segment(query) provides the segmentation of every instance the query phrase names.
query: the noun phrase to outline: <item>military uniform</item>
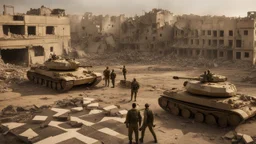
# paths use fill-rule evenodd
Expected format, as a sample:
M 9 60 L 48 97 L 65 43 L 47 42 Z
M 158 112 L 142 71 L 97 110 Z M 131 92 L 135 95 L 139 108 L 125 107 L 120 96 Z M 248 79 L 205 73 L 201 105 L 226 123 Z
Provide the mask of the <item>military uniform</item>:
M 125 67 L 125 65 L 122 70 L 123 76 L 124 76 L 124 80 L 126 80 L 126 75 L 127 71 Z
M 105 69 L 103 72 L 104 77 L 105 81 L 105 86 L 109 86 L 110 72 L 110 70 L 109 69 Z
M 148 108 L 147 107 L 144 111 L 144 118 L 142 126 L 140 129 L 142 132 L 141 131 L 141 136 L 140 141 L 143 142 L 145 131 L 147 127 L 148 127 L 150 131 L 154 138 L 155 142 L 157 142 L 156 134 L 155 133 L 153 129 L 154 125 L 153 122 L 154 124 L 154 116 L 152 110 L 151 110 Z
M 132 108 L 134 109 L 129 110 L 127 114 L 125 124 L 126 122 L 126 126 L 128 129 L 128 135 L 130 143 L 132 143 L 132 136 L 133 132 L 135 133 L 135 137 L 136 143 L 138 143 L 139 137 L 139 127 L 141 124 L 141 118 L 142 120 L 139 110 L 135 109 L 137 108 Z
M 133 80 L 133 82 L 131 84 L 131 102 L 133 98 L 133 94 L 135 97 L 134 96 L 135 100 L 136 102 L 136 98 L 137 96 L 138 90 L 140 87 L 139 83 L 135 80 Z
M 115 82 L 116 74 L 113 70 L 110 75 L 111 80 L 113 87 L 112 85 L 113 89 L 115 86 Z
M 207 78 L 208 82 L 212 82 L 213 80 L 213 75 L 208 69 Z

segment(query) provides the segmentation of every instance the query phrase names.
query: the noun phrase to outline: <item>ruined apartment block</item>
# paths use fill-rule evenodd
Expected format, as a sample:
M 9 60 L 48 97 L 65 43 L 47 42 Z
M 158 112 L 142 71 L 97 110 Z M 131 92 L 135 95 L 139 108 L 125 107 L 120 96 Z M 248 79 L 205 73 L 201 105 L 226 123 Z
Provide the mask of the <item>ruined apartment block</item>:
M 179 16 L 176 23 L 174 29 L 174 39 L 176 43 L 172 45 L 172 50 L 179 54 L 179 55 L 192 57 L 193 56 L 201 56 L 214 59 L 217 58 L 225 60 L 245 60 L 252 61 L 253 64 L 255 64 L 255 35 L 256 33 L 255 12 L 248 12 L 248 16 L 244 18 L 234 18 L 214 16 L 205 16 L 187 15 Z
M 176 17 L 171 13 L 168 11 L 160 9 L 153 9 L 153 10 L 139 17 L 130 18 L 123 23 L 121 29 L 120 44 L 122 49 L 135 49 L 144 52 L 152 52 L 163 53 L 168 50 L 169 45 L 172 43 L 173 31 L 173 26 L 176 21 Z
M 54 9 L 52 10 L 43 6 L 38 9 L 32 9 L 25 14 L 14 14 L 14 7 L 4 5 L 4 10 L 3 15 L 0 15 L 0 44 L 1 56 L 4 62 L 8 63 L 28 65 L 38 63 L 42 63 L 50 57 L 50 53 L 54 53 L 58 55 L 61 55 L 69 52 L 71 45 L 70 38 L 70 23 L 69 18 L 65 16 L 65 11 L 61 9 Z

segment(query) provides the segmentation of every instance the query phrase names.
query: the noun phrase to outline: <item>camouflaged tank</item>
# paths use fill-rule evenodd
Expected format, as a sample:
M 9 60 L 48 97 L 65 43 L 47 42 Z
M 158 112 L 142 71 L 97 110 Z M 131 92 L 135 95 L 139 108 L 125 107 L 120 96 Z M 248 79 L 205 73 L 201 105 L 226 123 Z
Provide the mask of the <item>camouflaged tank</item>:
M 92 66 L 80 66 L 80 63 L 72 59 L 66 59 L 56 56 L 54 56 L 48 60 L 41 66 L 37 66 L 31 67 L 31 69 L 27 71 L 27 76 L 29 80 L 34 82 L 36 84 L 42 85 L 51 88 L 60 92 L 68 91 L 69 90 L 74 86 L 80 85 L 93 86 L 97 85 L 102 79 L 102 75 L 100 73 L 96 73 L 89 70 L 87 68 Z
M 204 122 L 211 125 L 218 125 L 222 127 L 233 126 L 238 125 L 243 122 L 247 119 L 254 116 L 256 113 L 256 98 L 254 97 L 242 94 L 238 94 L 235 85 L 228 82 L 226 77 L 218 75 L 213 74 L 210 81 L 204 80 L 206 75 L 202 75 L 198 78 L 174 77 L 172 79 L 190 79 L 184 82 L 184 88 L 180 89 L 174 88 L 164 91 L 158 101 L 161 108 L 169 112 L 174 115 L 178 116 L 179 115 L 185 118 L 192 118 L 199 122 Z

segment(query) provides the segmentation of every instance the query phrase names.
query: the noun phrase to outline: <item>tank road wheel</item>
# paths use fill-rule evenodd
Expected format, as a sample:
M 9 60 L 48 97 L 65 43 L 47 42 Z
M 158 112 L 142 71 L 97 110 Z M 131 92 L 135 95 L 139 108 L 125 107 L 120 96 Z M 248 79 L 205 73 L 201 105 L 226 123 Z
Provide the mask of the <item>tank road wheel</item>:
M 221 127 L 227 127 L 228 123 L 228 119 L 225 117 L 219 117 L 218 120 L 218 125 Z
M 56 82 L 52 82 L 52 89 L 56 90 L 57 85 Z
M 42 79 L 42 85 L 46 87 L 47 85 L 47 81 L 44 79 Z
M 61 83 L 58 82 L 57 85 L 57 90 L 60 91 L 62 90 Z
M 206 120 L 205 120 L 207 124 L 211 125 L 215 125 L 216 123 L 216 118 L 212 115 L 211 114 L 206 116 Z
M 64 90 L 66 86 L 66 82 L 65 81 L 61 81 L 61 85 Z
M 181 113 L 182 117 L 186 118 L 190 118 L 191 114 L 191 112 L 187 109 L 182 109 Z
M 167 99 L 161 97 L 159 100 L 159 103 L 161 107 L 165 108 L 167 105 Z
M 200 123 L 204 122 L 204 118 L 205 119 L 203 114 L 199 112 L 198 111 L 195 115 L 195 120 L 196 122 L 200 122 Z
M 228 118 L 228 124 L 231 126 L 236 126 L 241 122 L 241 118 L 237 115 L 233 114 L 234 115 L 229 115 Z
M 43 82 L 42 78 L 38 78 L 38 82 L 41 86 L 42 84 L 42 80 Z
M 33 81 L 33 77 L 30 72 L 27 72 L 27 78 L 31 81 Z
M 47 87 L 50 88 L 51 88 L 51 84 L 52 86 L 51 81 L 47 81 Z
M 38 78 L 34 77 L 33 80 L 36 85 L 38 82 Z
M 171 113 L 174 115 L 178 116 L 180 112 L 180 109 L 177 107 L 175 106 L 171 108 Z

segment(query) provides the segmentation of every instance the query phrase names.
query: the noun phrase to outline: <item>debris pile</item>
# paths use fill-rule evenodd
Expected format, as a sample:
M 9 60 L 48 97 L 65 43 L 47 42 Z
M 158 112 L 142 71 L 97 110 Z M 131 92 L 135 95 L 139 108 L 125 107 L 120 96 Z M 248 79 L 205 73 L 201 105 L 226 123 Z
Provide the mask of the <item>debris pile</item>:
M 58 107 L 62 108 L 69 107 L 79 107 L 83 105 L 83 98 L 81 97 L 76 97 L 78 98 L 66 99 L 60 100 L 55 103 L 55 106 Z
M 253 138 L 250 136 L 246 134 L 238 133 L 234 131 L 230 131 L 221 138 L 229 140 L 233 143 L 231 144 L 241 144 L 239 143 L 244 144 L 253 144 L 255 142 Z
M 84 55 L 84 59 L 81 59 L 80 62 L 85 64 L 88 65 L 113 65 L 134 64 L 141 64 L 145 65 L 158 64 L 170 65 L 184 67 L 208 67 L 206 68 L 221 67 L 229 66 L 236 68 L 251 68 L 252 66 L 251 62 L 245 61 L 225 61 L 218 59 L 207 59 L 203 57 L 182 57 L 177 55 L 173 53 L 165 54 L 166 55 L 161 54 L 151 53 L 142 53 L 137 51 L 131 50 L 122 50 L 124 51 L 112 52 L 106 52 L 102 54 L 96 54 Z
M 11 84 L 18 84 L 24 81 L 25 81 L 26 77 L 25 75 L 26 71 L 27 70 L 23 67 L 10 64 L 5 64 L 1 58 L 0 61 L 0 93 L 6 92 L 11 90 L 10 88 Z
M 249 75 L 245 77 L 243 77 L 241 81 L 244 82 L 248 82 L 254 84 L 256 84 L 256 69 L 252 70 L 254 71 L 251 71 Z

